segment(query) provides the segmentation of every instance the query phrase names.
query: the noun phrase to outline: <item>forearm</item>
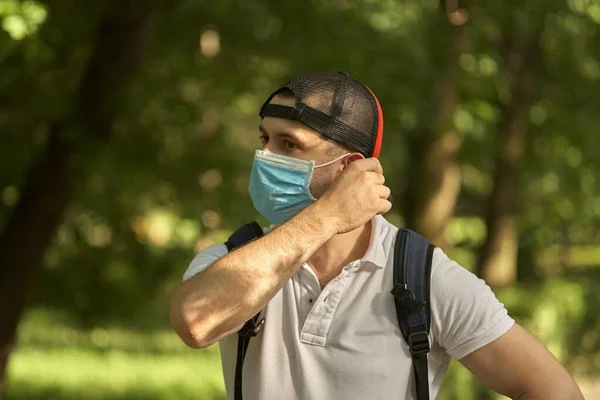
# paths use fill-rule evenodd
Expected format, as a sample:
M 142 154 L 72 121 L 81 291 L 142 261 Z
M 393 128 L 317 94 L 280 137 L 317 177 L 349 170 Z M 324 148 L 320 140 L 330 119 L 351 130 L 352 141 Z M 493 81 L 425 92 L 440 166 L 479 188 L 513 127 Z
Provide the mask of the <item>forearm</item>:
M 270 233 L 223 257 L 205 270 L 180 285 L 171 297 L 171 323 L 186 344 L 192 347 L 204 347 L 213 343 L 235 330 L 264 307 L 305 261 L 335 233 L 322 217 L 317 202 L 287 222 L 278 227 Z

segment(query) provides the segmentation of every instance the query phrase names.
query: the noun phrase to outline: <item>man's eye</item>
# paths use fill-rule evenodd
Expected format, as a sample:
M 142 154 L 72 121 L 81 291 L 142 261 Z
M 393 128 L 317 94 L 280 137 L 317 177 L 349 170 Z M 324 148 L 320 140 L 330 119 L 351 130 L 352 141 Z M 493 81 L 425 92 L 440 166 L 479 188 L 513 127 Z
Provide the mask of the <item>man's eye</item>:
M 264 144 L 268 143 L 269 139 L 269 137 L 263 134 L 261 134 L 259 138 L 260 138 L 261 143 Z
M 284 143 L 284 144 L 286 147 L 286 148 L 291 150 L 296 148 L 297 147 L 296 144 L 288 140 L 287 139 Z

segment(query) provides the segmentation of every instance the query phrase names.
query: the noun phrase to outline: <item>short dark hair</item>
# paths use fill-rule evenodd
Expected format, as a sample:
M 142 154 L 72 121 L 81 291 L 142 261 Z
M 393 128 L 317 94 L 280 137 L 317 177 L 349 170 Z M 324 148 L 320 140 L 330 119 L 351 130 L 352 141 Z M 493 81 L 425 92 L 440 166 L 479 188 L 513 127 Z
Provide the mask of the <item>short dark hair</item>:
M 327 155 L 331 157 L 339 157 L 346 153 L 355 153 L 360 152 L 347 146 L 330 139 L 329 139 L 324 136 L 322 136 L 328 143 L 326 151 Z

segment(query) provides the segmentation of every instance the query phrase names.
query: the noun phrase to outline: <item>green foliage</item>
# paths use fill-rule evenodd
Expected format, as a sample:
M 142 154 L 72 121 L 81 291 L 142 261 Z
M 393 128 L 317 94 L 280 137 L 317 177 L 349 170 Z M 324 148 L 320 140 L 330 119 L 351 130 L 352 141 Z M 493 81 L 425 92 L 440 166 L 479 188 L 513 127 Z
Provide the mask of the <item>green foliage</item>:
M 33 1 L 2 0 L 0 3 L 0 17 L 2 20 L 2 29 L 7 32 L 13 40 L 18 41 L 35 33 L 41 24 L 46 20 L 47 14 L 46 8 L 38 2 Z

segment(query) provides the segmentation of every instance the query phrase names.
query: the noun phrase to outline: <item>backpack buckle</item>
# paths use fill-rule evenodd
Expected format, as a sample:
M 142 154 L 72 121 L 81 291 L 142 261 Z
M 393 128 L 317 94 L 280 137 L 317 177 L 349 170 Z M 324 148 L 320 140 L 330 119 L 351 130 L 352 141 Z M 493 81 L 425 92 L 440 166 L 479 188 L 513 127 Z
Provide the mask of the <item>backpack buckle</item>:
M 250 338 L 256 336 L 264 324 L 266 318 L 257 319 L 253 318 L 245 323 L 245 324 L 238 332 L 239 335 Z
M 413 332 L 408 337 L 408 342 L 411 354 L 414 355 L 422 354 L 426 354 L 430 351 L 430 347 L 428 335 L 426 332 Z
M 423 301 L 416 300 L 414 294 L 407 288 L 405 284 L 401 284 L 399 283 L 394 286 L 391 293 L 399 304 L 408 309 L 412 313 L 418 313 L 425 307 L 426 303 Z

